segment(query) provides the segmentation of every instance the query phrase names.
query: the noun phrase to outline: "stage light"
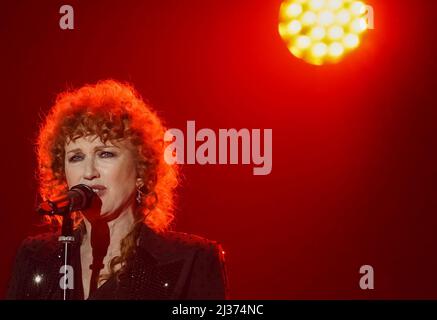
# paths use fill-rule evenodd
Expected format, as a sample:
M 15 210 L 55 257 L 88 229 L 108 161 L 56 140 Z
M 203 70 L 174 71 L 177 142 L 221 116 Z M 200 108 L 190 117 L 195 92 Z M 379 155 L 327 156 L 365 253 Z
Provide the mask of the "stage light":
M 359 44 L 359 37 L 355 34 L 347 34 L 343 39 L 344 44 L 347 48 L 352 49 L 358 46 Z
M 315 40 L 320 40 L 324 38 L 326 33 L 324 28 L 319 26 L 312 28 L 310 32 L 311 38 Z
M 326 55 L 328 51 L 327 45 L 326 44 L 322 42 L 318 42 L 312 47 L 312 51 L 311 51 L 314 57 L 319 58 L 320 58 Z
M 330 39 L 335 40 L 342 38 L 344 34 L 344 32 L 343 27 L 335 25 L 337 26 L 332 26 L 328 31 L 328 35 Z
M 358 16 L 362 14 L 364 14 L 365 10 L 365 4 L 360 1 L 354 1 L 350 6 L 350 11 L 351 11 L 353 15 Z
M 287 28 L 287 31 L 291 34 L 296 34 L 300 32 L 302 28 L 302 27 L 301 23 L 297 20 L 292 20 L 294 21 L 290 22 Z
M 350 22 L 351 16 L 348 10 L 344 9 L 340 11 L 339 11 L 336 16 L 336 23 L 340 25 L 344 25 Z
M 317 17 L 317 16 L 314 12 L 310 11 L 308 11 L 303 14 L 302 19 L 303 24 L 307 26 L 310 26 L 316 23 Z
M 323 0 L 310 0 L 309 3 L 309 7 L 313 10 L 320 10 L 323 6 L 325 1 Z
M 344 1 L 340 0 L 328 0 L 328 8 L 332 10 L 336 10 L 342 7 L 343 3 L 342 2 Z
M 329 47 L 329 54 L 333 57 L 337 57 L 342 55 L 344 51 L 344 47 L 338 42 L 333 42 Z
M 292 3 L 291 5 L 287 7 L 286 11 L 286 15 L 289 17 L 294 17 L 299 16 L 302 12 L 302 6 L 298 3 Z
M 279 32 L 281 37 L 285 41 L 290 52 L 297 57 L 302 59 L 312 64 L 319 65 L 338 62 L 346 54 L 359 46 L 361 37 L 368 28 L 366 17 L 366 6 L 364 2 L 352 0 L 285 0 L 281 5 L 279 17 Z
M 320 25 L 325 26 L 331 25 L 334 21 L 334 15 L 332 11 L 328 11 L 328 10 L 326 11 L 320 12 L 318 17 L 318 21 Z
M 297 47 L 300 49 L 307 49 L 311 44 L 311 39 L 309 37 L 305 36 L 299 36 L 301 37 L 297 38 Z

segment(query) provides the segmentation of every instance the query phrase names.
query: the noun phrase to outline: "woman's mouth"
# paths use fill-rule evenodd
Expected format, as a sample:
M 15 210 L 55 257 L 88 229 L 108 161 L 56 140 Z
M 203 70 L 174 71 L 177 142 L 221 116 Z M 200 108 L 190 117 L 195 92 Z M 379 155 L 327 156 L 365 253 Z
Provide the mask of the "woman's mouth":
M 90 186 L 95 194 L 99 196 L 99 197 L 103 195 L 105 193 L 106 189 L 107 188 L 101 185 L 93 185 L 91 186 Z

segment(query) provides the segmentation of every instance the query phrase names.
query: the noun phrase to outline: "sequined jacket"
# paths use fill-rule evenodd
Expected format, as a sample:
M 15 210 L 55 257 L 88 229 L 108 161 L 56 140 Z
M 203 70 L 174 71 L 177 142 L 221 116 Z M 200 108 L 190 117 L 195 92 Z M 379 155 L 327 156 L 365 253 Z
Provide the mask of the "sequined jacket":
M 224 299 L 228 298 L 226 270 L 224 262 L 224 252 L 220 244 L 194 235 L 176 232 L 156 233 L 145 225 L 140 232 L 138 247 L 132 258 L 128 261 L 126 270 L 120 275 L 118 280 L 114 277 L 110 278 L 87 298 L 91 300 L 97 299 L 110 300 L 114 299 L 129 300 L 151 299 L 155 300 L 166 299 Z M 6 298 L 11 299 L 63 299 L 64 293 L 60 286 L 60 280 L 62 276 L 60 269 L 63 264 L 64 251 L 63 245 L 58 242 L 58 234 L 50 233 L 28 238 L 23 243 L 18 251 Z M 81 238 L 78 232 L 75 232 L 76 240 L 70 247 L 71 259 L 70 263 L 74 271 L 74 289 L 68 291 L 71 299 L 84 300 L 80 256 L 80 248 Z

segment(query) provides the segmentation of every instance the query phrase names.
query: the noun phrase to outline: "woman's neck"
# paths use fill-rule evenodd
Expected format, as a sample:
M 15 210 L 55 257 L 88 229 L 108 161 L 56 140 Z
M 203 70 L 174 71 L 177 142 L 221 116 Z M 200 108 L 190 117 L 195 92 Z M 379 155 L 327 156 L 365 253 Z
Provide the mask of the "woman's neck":
M 120 244 L 122 239 L 132 230 L 134 223 L 134 217 L 132 209 L 128 209 L 115 218 L 111 220 L 106 222 L 108 226 L 109 232 L 110 241 L 107 253 L 120 250 Z M 85 216 L 84 221 L 86 232 L 83 239 L 82 245 L 91 245 L 90 240 L 90 235 L 92 234 L 92 230 L 94 222 L 90 222 Z

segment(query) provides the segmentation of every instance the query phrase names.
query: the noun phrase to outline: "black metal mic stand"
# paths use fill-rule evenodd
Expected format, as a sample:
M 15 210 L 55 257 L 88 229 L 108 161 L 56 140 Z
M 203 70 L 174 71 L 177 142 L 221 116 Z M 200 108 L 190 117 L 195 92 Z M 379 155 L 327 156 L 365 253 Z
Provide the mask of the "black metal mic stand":
M 63 300 L 69 300 L 70 296 L 68 289 L 74 289 L 74 271 L 70 263 L 70 252 L 69 248 L 74 241 L 72 212 L 88 208 L 91 204 L 94 196 L 94 192 L 89 186 L 83 185 L 76 185 L 69 190 L 73 192 L 72 198 L 61 198 L 56 201 L 46 201 L 37 208 L 39 214 L 51 216 L 57 215 L 62 217 L 62 223 L 61 234 L 58 238 L 58 241 L 64 245 L 64 263 L 59 272 L 65 275 L 60 279 L 59 284 L 60 288 L 63 289 Z M 70 278 L 72 279 L 73 283 L 67 283 Z
M 70 264 L 70 253 L 69 248 L 71 244 L 76 240 L 73 234 L 73 221 L 71 215 L 71 208 L 69 208 L 68 212 L 63 216 L 61 234 L 58 238 L 58 241 L 64 245 L 64 261 L 63 270 L 62 270 L 64 274 L 63 279 L 64 279 L 63 283 L 58 283 L 63 290 L 63 300 L 68 300 L 69 296 L 68 291 L 69 288 L 74 289 L 74 283 L 71 284 L 67 284 L 68 279 L 70 279 L 69 273 L 74 271 Z M 73 273 L 71 278 L 74 281 L 74 273 Z

